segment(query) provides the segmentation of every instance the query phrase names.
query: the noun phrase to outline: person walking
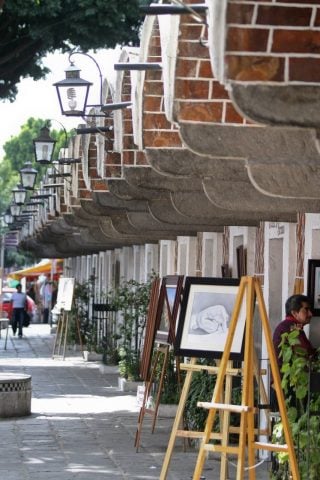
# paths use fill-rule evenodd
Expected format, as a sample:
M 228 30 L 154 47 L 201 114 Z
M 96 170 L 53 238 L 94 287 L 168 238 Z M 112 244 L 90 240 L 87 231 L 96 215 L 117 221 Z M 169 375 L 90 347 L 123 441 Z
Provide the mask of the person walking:
M 43 308 L 44 306 L 43 313 L 43 323 L 44 323 L 48 324 L 49 320 L 50 311 L 52 307 L 52 282 L 46 279 L 42 292 L 43 302 Z
M 26 294 L 22 292 L 22 287 L 20 283 L 16 287 L 17 291 L 13 293 L 11 301 L 12 307 L 12 325 L 13 335 L 15 335 L 18 328 L 19 339 L 23 337 L 23 324 L 25 312 L 27 308 L 27 298 Z

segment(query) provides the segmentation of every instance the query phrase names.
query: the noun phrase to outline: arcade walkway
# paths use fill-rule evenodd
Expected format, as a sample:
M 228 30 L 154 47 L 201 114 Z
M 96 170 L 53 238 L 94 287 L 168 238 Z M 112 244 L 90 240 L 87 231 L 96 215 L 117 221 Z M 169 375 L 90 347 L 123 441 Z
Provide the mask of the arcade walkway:
M 48 325 L 33 324 L 24 330 L 24 337 L 20 339 L 9 335 L 7 350 L 4 350 L 4 329 L 0 343 L 0 372 L 17 372 L 32 375 L 32 414 L 28 417 L 0 419 L 1 452 L 0 457 L 0 478 L 8 480 L 103 480 L 107 479 L 154 480 L 159 479 L 162 463 L 173 422 L 172 418 L 158 418 L 155 433 L 151 434 L 151 416 L 146 416 L 144 421 L 139 453 L 133 448 L 139 409 L 137 405 L 135 395 L 121 392 L 118 388 L 118 375 L 115 367 L 108 367 L 108 373 L 101 373 L 97 362 L 84 362 L 80 354 L 68 351 L 65 360 L 52 358 L 54 336 L 50 334 Z M 182 441 L 178 438 L 167 478 L 169 480 L 186 480 L 192 478 L 197 451 L 183 452 Z M 219 479 L 219 460 L 209 460 L 206 464 L 202 479 Z M 263 480 L 268 478 L 267 469 L 269 465 L 265 463 L 256 471 L 256 479 Z M 235 478 L 235 468 L 230 465 L 230 479 Z

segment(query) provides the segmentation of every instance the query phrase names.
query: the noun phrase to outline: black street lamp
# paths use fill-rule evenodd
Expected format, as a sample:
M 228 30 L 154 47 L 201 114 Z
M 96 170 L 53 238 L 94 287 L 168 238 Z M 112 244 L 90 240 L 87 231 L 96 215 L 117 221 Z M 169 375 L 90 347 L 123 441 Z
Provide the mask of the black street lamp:
M 14 203 L 9 206 L 11 214 L 13 217 L 17 217 L 20 213 L 20 209 L 21 211 L 20 205 L 14 204 Z
M 14 202 L 16 205 L 20 205 L 20 206 L 24 204 L 26 197 L 26 193 L 27 195 L 26 189 L 22 187 L 23 186 L 18 184 L 14 189 L 12 189 L 13 196 Z
M 7 225 L 11 225 L 13 222 L 13 217 L 9 209 L 10 208 L 8 208 L 5 213 L 4 216 L 4 220 Z
M 54 84 L 56 88 L 62 115 L 71 116 L 84 116 L 87 105 L 89 90 L 93 83 L 80 78 L 80 70 L 70 59 L 72 52 L 69 56 L 70 66 L 65 70 L 66 78 Z M 81 52 L 73 52 L 77 54 Z M 89 55 L 85 54 L 91 58 Z
M 29 161 L 24 164 L 23 168 L 20 169 L 20 174 L 21 184 L 25 189 L 30 190 L 34 190 L 36 180 L 38 172 L 37 170 L 33 168 L 31 162 L 30 163 Z
M 34 147 L 35 157 L 36 162 L 42 164 L 48 164 L 52 162 L 53 155 L 56 142 L 49 134 L 49 127 L 45 126 L 41 128 L 39 137 L 33 140 Z

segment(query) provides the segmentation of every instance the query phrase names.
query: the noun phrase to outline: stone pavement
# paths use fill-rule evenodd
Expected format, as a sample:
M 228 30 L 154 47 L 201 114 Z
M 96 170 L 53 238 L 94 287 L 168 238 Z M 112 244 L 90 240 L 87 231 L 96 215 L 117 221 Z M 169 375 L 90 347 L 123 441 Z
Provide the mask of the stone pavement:
M 0 419 L 1 452 L 0 457 L 0 479 L 11 480 L 98 480 L 107 479 L 154 480 L 159 478 L 165 453 L 174 418 L 158 417 L 154 434 L 151 433 L 151 416 L 146 414 L 143 425 L 139 453 L 134 447 L 139 408 L 134 393 L 128 394 L 119 390 L 117 368 L 109 367 L 106 373 L 101 373 L 99 362 L 85 362 L 79 353 L 67 350 L 65 359 L 52 358 L 54 337 L 48 325 L 31 324 L 25 331 L 22 339 L 9 335 L 7 349 L 4 350 L 4 329 L 0 341 L 0 372 L 26 373 L 32 376 L 32 415 L 27 417 Z M 192 478 L 198 449 L 189 448 L 183 452 L 182 439 L 177 439 L 167 476 L 167 480 L 187 480 Z M 219 459 L 210 457 L 206 462 L 202 479 L 220 479 Z M 256 469 L 256 479 L 267 480 L 269 463 L 265 462 Z M 230 480 L 236 477 L 235 467 L 231 463 L 229 476 Z

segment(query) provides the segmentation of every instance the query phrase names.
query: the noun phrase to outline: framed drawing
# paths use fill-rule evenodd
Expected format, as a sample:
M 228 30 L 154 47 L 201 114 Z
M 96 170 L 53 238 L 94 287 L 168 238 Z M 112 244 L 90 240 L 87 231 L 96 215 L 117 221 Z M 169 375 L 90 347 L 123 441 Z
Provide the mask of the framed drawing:
M 320 260 L 308 259 L 308 273 L 307 290 L 307 294 L 311 302 L 311 306 L 314 316 L 320 316 Z
M 236 298 L 238 293 L 239 279 L 216 278 L 186 277 L 184 291 L 179 318 L 177 332 L 174 347 L 176 355 L 195 357 L 221 358 L 224 350 L 232 314 Z M 243 356 L 243 343 L 246 313 L 246 303 L 244 299 L 241 307 L 230 354 L 230 358 L 234 360 L 241 360 Z
M 156 332 L 155 341 L 159 343 L 172 345 L 175 339 L 176 321 L 180 306 L 183 283 L 184 276 L 177 276 L 171 275 L 163 278 L 161 286 L 160 293 L 157 316 Z
M 59 280 L 58 284 L 58 288 L 56 308 L 60 311 L 62 309 L 66 311 L 70 311 L 72 307 L 73 296 L 75 279 L 73 278 L 60 277 Z

